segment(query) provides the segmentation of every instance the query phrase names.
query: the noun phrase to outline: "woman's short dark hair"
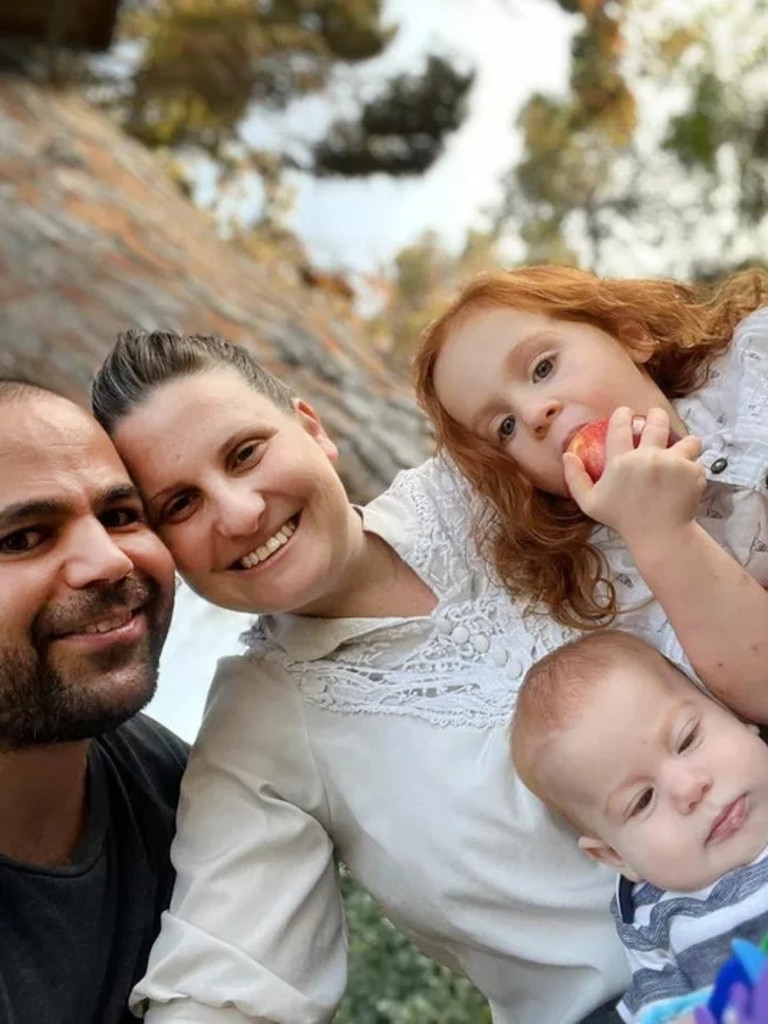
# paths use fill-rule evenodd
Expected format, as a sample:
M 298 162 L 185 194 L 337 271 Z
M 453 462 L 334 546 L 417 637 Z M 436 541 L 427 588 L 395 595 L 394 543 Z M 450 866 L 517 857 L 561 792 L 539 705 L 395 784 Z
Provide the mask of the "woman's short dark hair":
M 115 345 L 97 372 L 91 384 L 91 403 L 94 416 L 109 434 L 120 420 L 147 399 L 156 388 L 176 378 L 222 368 L 233 368 L 247 384 L 269 399 L 279 408 L 292 411 L 295 395 L 291 389 L 269 371 L 265 369 L 247 349 L 215 335 L 183 335 L 170 331 L 144 331 L 131 329 L 119 334 Z

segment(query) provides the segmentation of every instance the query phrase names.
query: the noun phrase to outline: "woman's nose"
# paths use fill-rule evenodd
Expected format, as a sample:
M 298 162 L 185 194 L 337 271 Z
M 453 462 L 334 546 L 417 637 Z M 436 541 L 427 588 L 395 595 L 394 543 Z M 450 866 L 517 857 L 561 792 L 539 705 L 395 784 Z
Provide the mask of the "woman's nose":
M 245 487 L 230 486 L 221 489 L 214 498 L 214 519 L 216 528 L 222 536 L 235 537 L 246 536 L 258 529 L 259 523 L 265 508 L 265 502 L 260 492 L 251 486 Z

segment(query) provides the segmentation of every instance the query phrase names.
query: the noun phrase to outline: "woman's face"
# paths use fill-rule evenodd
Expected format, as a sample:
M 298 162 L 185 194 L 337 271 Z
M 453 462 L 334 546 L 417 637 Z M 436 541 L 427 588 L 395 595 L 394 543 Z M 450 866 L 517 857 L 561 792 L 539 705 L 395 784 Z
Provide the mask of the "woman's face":
M 342 576 L 349 556 L 353 526 L 359 523 L 333 465 L 338 453 L 311 407 L 297 401 L 295 412 L 280 409 L 253 388 L 232 368 L 218 368 L 171 380 L 153 391 L 147 400 L 118 422 L 113 441 L 144 495 L 151 522 L 172 553 L 180 574 L 199 595 L 222 607 L 248 612 L 315 611 L 343 584 Z

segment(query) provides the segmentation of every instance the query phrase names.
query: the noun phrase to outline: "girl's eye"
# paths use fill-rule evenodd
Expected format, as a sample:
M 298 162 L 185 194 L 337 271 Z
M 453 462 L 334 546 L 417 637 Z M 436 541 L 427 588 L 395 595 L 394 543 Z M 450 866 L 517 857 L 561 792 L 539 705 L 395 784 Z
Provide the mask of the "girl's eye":
M 641 813 L 649 807 L 653 797 L 653 789 L 649 787 L 642 791 L 642 792 L 631 807 L 629 817 L 631 818 Z
M 516 419 L 512 416 L 506 416 L 501 422 L 498 429 L 498 435 L 503 440 L 510 438 L 514 433 L 516 425 Z
M 4 537 L 0 538 L 0 554 L 19 555 L 31 552 L 43 542 L 48 534 L 40 528 L 29 527 L 11 532 Z
M 553 369 L 553 362 L 551 358 L 544 358 L 538 362 L 534 368 L 533 375 L 534 380 L 542 380 L 549 376 Z

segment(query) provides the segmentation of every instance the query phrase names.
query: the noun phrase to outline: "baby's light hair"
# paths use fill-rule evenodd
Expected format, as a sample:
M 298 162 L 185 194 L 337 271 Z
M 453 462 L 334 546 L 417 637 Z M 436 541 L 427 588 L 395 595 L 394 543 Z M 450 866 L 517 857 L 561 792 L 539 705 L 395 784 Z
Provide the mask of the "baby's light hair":
M 619 630 L 605 630 L 584 635 L 549 653 L 529 669 L 519 690 L 510 730 L 511 755 L 517 773 L 523 783 L 551 809 L 560 814 L 578 830 L 583 830 L 571 809 L 562 804 L 552 784 L 552 774 L 547 771 L 549 753 L 555 746 L 557 734 L 576 721 L 592 702 L 609 669 L 626 659 L 632 659 L 656 666 L 667 663 L 663 655 L 638 637 Z

